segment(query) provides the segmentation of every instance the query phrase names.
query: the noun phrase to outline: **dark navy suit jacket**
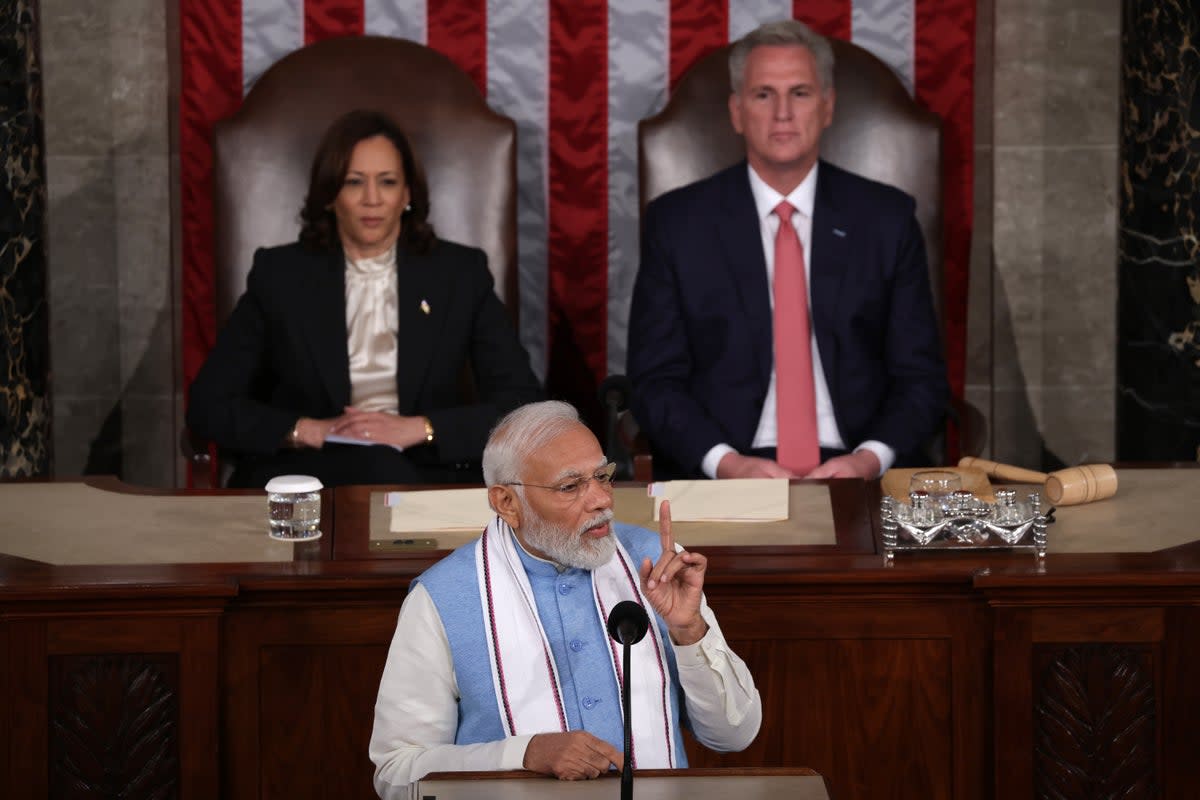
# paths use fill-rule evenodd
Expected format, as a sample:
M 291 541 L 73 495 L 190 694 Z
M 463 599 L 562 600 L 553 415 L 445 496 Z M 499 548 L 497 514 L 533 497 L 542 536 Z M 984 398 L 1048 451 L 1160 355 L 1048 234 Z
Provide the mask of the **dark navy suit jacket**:
M 632 409 L 655 451 L 655 472 L 658 477 L 699 476 L 701 459 L 714 445 L 724 442 L 744 453 L 751 449 L 767 391 L 773 360 L 772 316 L 760 228 L 745 161 L 710 177 L 655 199 L 644 216 L 641 262 L 634 289 L 629 328 L 628 373 L 634 385 Z M 878 440 L 897 450 L 899 466 L 918 459 L 922 446 L 941 424 L 949 395 L 942 350 L 930 289 L 925 249 L 911 196 L 821 161 L 818 174 L 812 228 L 810 283 L 813 327 L 839 430 L 849 449 L 866 440 Z

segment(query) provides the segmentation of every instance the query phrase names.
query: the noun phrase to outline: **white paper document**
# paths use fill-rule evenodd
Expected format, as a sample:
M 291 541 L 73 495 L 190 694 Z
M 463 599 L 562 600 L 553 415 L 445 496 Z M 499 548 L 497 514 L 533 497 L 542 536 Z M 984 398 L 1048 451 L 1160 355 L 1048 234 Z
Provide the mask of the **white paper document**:
M 653 519 L 658 521 L 661 500 L 670 500 L 672 520 L 682 522 L 719 521 L 780 521 L 788 519 L 788 479 L 767 479 L 681 480 L 653 483 L 648 486 L 648 492 L 655 500 Z
M 385 505 L 391 508 L 390 533 L 415 533 L 445 530 L 482 530 L 496 513 L 489 507 L 486 488 L 432 490 L 401 492 L 388 492 L 385 496 Z
M 382 443 L 366 439 L 362 439 L 334 434 L 328 434 L 323 441 L 331 443 L 357 445 L 366 446 L 377 445 Z M 392 447 L 398 451 L 403 452 L 404 448 L 398 445 L 385 445 Z

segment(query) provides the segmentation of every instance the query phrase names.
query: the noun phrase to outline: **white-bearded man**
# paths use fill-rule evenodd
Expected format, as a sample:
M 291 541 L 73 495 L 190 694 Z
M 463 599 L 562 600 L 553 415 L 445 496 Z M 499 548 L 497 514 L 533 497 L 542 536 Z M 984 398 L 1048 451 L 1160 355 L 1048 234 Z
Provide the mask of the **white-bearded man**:
M 412 782 L 435 771 L 527 769 L 570 780 L 593 778 L 622 764 L 623 725 L 620 692 L 621 649 L 608 636 L 604 624 L 610 609 L 623 600 L 639 601 L 651 614 L 650 632 L 631 651 L 635 768 L 686 767 L 681 727 L 686 725 L 701 744 L 719 751 L 741 751 L 753 741 L 761 723 L 761 699 L 746 665 L 728 646 L 703 596 L 706 557 L 674 545 L 667 503 L 658 534 L 612 521 L 612 466 L 571 405 L 550 401 L 520 407 L 498 422 L 483 453 L 483 472 L 495 518 L 479 539 L 460 548 L 417 578 L 404 602 L 381 681 L 370 748 L 377 792 L 384 798 L 406 797 Z

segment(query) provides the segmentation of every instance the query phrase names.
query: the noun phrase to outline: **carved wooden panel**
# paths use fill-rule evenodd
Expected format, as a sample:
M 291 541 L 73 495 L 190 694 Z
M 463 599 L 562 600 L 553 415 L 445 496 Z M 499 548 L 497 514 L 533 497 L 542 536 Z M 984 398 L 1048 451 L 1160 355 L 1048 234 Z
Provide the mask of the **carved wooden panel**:
M 49 798 L 107 798 L 164 800 L 179 797 L 179 720 L 178 657 L 174 654 L 58 655 L 49 659 Z
M 1034 797 L 1050 800 L 1146 800 L 1157 797 L 1156 750 L 1157 717 L 1153 655 L 1150 646 L 1092 645 L 1044 645 L 1035 647 L 1034 728 Z
M 754 641 L 731 638 L 731 646 L 749 665 L 763 700 L 763 725 L 753 745 L 741 753 L 716 753 L 692 744 L 687 753 L 692 767 L 808 766 L 825 776 L 836 800 L 880 800 L 902 797 L 943 800 L 954 798 L 953 761 L 955 748 L 952 707 L 953 675 L 949 639 L 849 639 Z

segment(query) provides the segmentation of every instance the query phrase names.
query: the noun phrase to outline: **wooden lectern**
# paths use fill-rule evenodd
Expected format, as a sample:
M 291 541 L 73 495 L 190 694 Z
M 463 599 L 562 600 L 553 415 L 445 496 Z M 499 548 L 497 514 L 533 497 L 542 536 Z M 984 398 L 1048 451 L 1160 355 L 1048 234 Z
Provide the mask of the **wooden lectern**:
M 639 770 L 635 775 L 634 792 L 638 800 L 672 800 L 683 797 L 693 800 L 726 800 L 733 797 L 742 800 L 774 800 L 779 797 L 794 800 L 831 800 L 825 779 L 813 770 L 805 768 L 746 768 L 728 769 Z M 420 800 L 606 800 L 620 796 L 620 775 L 615 771 L 596 780 L 567 782 L 524 771 L 511 772 L 450 772 L 434 773 L 418 781 L 414 796 Z

